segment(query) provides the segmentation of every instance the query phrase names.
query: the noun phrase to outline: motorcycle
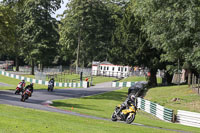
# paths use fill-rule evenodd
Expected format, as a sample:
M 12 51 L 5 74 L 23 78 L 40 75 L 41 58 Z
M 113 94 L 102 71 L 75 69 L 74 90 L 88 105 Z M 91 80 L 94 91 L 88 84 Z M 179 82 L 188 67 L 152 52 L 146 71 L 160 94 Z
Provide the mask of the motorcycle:
M 21 91 L 23 94 L 23 89 L 22 84 L 18 84 L 18 86 L 16 88 L 15 94 L 19 94 Z
M 111 119 L 112 121 L 116 121 L 119 120 L 124 121 L 128 124 L 130 124 L 134 121 L 136 113 L 136 108 L 132 103 L 130 106 L 125 108 L 121 110 L 120 109 L 122 105 L 120 105 L 116 106 L 116 107 L 113 114 L 112 113 Z
M 23 93 L 21 97 L 21 101 L 24 102 L 26 102 L 24 101 L 30 97 L 32 92 L 28 89 L 26 89 Z
M 51 82 L 49 82 L 48 87 L 48 91 L 53 91 L 53 83 Z

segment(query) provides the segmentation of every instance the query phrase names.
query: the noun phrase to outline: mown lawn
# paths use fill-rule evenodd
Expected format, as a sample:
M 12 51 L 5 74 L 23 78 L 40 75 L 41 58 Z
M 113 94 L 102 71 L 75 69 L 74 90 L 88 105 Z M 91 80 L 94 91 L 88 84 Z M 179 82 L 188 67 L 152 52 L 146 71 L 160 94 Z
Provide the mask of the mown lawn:
M 110 118 L 110 117 L 114 110 L 115 106 L 122 103 L 125 99 L 127 95 L 127 89 L 129 88 L 124 88 L 116 91 L 110 92 L 104 94 L 91 96 L 81 98 L 64 100 L 57 100 L 53 101 L 53 106 L 63 109 L 70 110 L 73 106 L 73 111 L 80 113 L 106 118 Z M 136 118 L 134 122 L 144 124 L 146 125 L 159 127 L 166 128 L 189 131 L 200 131 L 198 128 L 195 128 L 181 125 L 177 124 L 169 123 L 162 121 L 155 117 L 151 115 L 139 110 L 136 116 Z
M 148 133 L 163 133 L 172 132 L 158 129 L 148 128 L 139 126 L 124 124 L 126 123 L 118 123 L 109 121 L 99 120 L 92 119 L 75 116 L 44 111 L 35 110 L 31 109 L 24 108 L 0 104 L 0 111 L 1 109 L 0 118 L 0 132 L 3 133 L 26 133 L 24 132 L 31 133 L 109 133 L 113 132 L 118 133 L 130 133 L 134 132 L 143 133 L 149 132 Z
M 157 87 L 149 89 L 148 93 L 146 94 L 145 99 L 147 99 L 153 102 L 155 102 L 163 106 L 170 108 L 174 110 L 185 110 L 189 111 L 200 112 L 200 95 L 199 95 L 192 90 L 193 89 L 188 89 L 188 86 L 186 85 L 182 85 L 178 86 L 178 85 L 176 86 L 171 86 Z M 180 100 L 174 101 L 173 101 L 174 98 L 178 98 Z
M 143 81 L 147 81 L 146 77 L 142 76 L 141 77 L 137 76 L 132 76 L 125 78 L 119 81 L 122 82 L 130 82 Z M 159 77 L 157 77 L 157 82 L 159 85 L 162 81 L 163 80 Z

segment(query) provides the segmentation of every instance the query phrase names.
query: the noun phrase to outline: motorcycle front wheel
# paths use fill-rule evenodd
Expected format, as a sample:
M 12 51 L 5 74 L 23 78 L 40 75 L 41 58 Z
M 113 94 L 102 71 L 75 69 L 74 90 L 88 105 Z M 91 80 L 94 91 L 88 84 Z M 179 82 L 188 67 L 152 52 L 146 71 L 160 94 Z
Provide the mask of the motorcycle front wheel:
M 117 117 L 115 112 L 114 112 L 111 117 L 112 122 L 113 121 L 117 121 Z
M 134 121 L 135 117 L 135 113 L 134 113 L 130 115 L 126 118 L 126 123 L 129 124 L 130 124 Z
M 19 90 L 17 90 L 16 89 L 15 94 L 19 94 Z
M 23 95 L 21 99 L 22 102 L 25 102 L 25 96 Z

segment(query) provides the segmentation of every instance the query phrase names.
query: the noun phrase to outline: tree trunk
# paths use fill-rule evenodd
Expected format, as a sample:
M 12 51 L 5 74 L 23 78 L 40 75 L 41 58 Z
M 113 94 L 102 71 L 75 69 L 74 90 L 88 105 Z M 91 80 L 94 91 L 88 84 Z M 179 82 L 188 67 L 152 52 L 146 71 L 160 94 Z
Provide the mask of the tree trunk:
M 80 50 L 81 36 L 80 29 L 79 31 L 78 38 L 78 42 L 77 53 L 76 66 L 76 72 L 77 74 L 79 63 L 79 58 Z
M 34 75 L 34 60 L 32 58 L 31 65 L 31 75 Z
M 18 56 L 15 57 L 15 61 L 16 65 L 15 63 L 16 69 L 16 71 L 19 71 L 19 63 Z
M 157 79 L 156 75 L 157 73 L 157 69 L 150 69 L 150 75 L 148 79 L 148 84 L 151 86 L 157 86 Z

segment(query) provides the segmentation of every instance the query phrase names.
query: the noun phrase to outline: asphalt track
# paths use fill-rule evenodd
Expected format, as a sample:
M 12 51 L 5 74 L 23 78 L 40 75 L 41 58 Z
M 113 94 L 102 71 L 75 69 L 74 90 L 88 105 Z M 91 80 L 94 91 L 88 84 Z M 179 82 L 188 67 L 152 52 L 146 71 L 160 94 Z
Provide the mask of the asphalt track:
M 99 94 L 120 89 L 119 87 L 117 88 L 111 87 L 111 83 L 109 82 L 105 83 L 99 84 L 93 87 L 87 88 L 76 88 L 60 89 L 56 89 L 52 92 L 48 92 L 47 90 L 34 90 L 32 97 L 29 98 L 26 102 L 22 102 L 20 101 L 21 95 L 15 95 L 14 93 L 15 91 L 14 90 L 10 90 L 0 91 L 0 104 L 5 104 L 23 107 L 25 108 L 29 108 L 54 112 L 66 114 L 74 115 L 82 117 L 95 119 L 102 120 L 110 121 L 110 119 L 108 119 L 92 116 L 87 115 L 65 110 L 60 109 L 50 106 L 49 103 L 51 103 L 52 100 L 63 99 L 77 98 L 87 96 Z M 134 125 L 151 128 L 153 128 L 171 131 L 186 133 L 188 133 L 189 132 L 178 130 L 169 129 L 158 127 L 149 126 L 145 125 L 136 123 L 131 123 Z

